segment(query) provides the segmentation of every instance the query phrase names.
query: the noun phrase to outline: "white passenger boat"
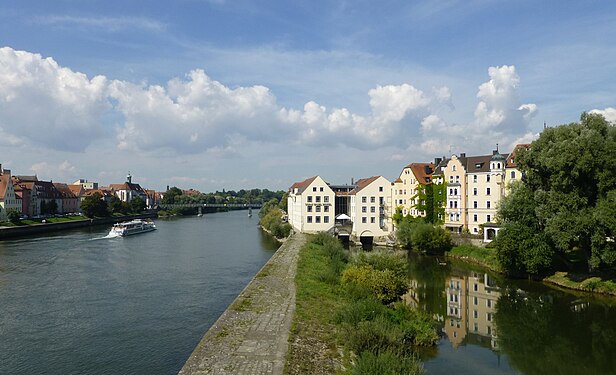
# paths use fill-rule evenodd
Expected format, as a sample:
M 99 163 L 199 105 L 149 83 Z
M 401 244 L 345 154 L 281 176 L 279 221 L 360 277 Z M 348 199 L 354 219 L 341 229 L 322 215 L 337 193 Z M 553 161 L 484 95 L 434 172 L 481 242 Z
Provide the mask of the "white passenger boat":
M 135 219 L 130 221 L 118 223 L 113 226 L 110 234 L 114 234 L 118 236 L 125 236 L 147 232 L 155 230 L 156 226 L 152 220 Z

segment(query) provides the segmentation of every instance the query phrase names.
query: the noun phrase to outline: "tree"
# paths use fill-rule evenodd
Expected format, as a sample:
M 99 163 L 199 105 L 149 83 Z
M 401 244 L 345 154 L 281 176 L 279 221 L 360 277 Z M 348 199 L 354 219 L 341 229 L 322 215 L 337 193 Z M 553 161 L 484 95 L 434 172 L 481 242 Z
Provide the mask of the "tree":
M 165 193 L 161 201 L 161 204 L 175 204 L 176 202 L 176 198 L 183 195 L 182 190 L 176 187 L 172 187 L 166 192 Z
M 515 160 L 524 177 L 521 187 L 513 188 L 511 194 L 502 200 L 499 216 L 504 224 L 502 241 L 497 238 L 496 247 L 505 264 L 515 265 L 515 261 L 507 263 L 506 258 L 519 258 L 523 264 L 517 264 L 513 270 L 524 269 L 532 273 L 546 271 L 548 260 L 552 254 L 560 256 L 573 249 L 580 249 L 585 256 L 589 271 L 602 267 L 613 267 L 616 263 L 616 255 L 613 247 L 607 239 L 614 234 L 612 219 L 609 215 L 613 208 L 613 192 L 616 186 L 616 128 L 599 115 L 583 113 L 579 122 L 546 129 L 537 140 L 533 142 L 528 150 L 519 150 Z M 511 236 L 514 232 L 518 234 L 533 248 L 534 256 L 530 256 Z M 539 232 L 540 236 L 530 235 Z
M 118 197 L 114 195 L 114 196 L 111 197 L 109 201 L 108 206 L 109 211 L 113 214 L 117 213 L 126 214 L 130 211 L 130 208 L 126 202 L 121 201 Z
M 135 197 L 129 202 L 130 210 L 131 212 L 136 213 L 140 213 L 145 210 L 146 206 L 145 201 L 140 197 Z
M 109 216 L 108 206 L 100 193 L 97 192 L 93 194 L 84 198 L 80 205 L 81 210 L 84 215 L 88 217 L 104 217 Z
M 11 208 L 6 210 L 6 214 L 7 218 L 10 222 L 15 223 L 19 221 L 20 219 L 20 212 L 14 209 Z
M 278 207 L 279 201 L 275 198 L 273 198 L 263 205 L 259 212 L 259 216 L 260 218 L 264 218 L 271 210 Z

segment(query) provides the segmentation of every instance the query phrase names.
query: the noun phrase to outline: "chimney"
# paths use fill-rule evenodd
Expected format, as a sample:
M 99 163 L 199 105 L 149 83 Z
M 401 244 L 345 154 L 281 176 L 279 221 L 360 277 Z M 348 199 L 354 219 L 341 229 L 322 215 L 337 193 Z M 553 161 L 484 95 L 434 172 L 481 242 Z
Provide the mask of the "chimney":
M 354 178 L 351 178 L 351 185 L 354 185 Z
M 466 153 L 460 153 L 460 158 L 465 158 L 466 157 Z
M 435 167 L 439 165 L 442 160 L 442 159 L 437 157 L 437 158 L 434 159 L 434 163 Z
M 3 173 L 3 170 L 1 162 L 0 165 L 0 177 Z

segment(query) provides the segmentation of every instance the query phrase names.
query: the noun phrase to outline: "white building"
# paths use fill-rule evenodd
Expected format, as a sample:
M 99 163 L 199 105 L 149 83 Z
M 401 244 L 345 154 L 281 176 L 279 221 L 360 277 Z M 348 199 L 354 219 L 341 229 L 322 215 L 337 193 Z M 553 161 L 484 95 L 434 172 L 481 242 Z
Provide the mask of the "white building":
M 7 210 L 12 209 L 17 211 L 21 213 L 22 209 L 22 204 L 21 200 L 16 197 L 11 176 L 11 170 L 3 169 L 0 163 L 0 221 L 6 220 L 7 216 Z
M 335 193 L 325 181 L 320 176 L 315 176 L 303 181 L 294 183 L 289 189 L 288 193 L 288 218 L 289 222 L 296 231 L 307 233 L 315 233 L 330 230 L 334 225 L 334 211 Z
M 391 182 L 382 176 L 376 176 L 368 178 L 361 179 L 356 182 L 356 186 L 350 194 L 351 198 L 350 207 L 350 216 L 353 223 L 352 235 L 356 238 L 369 237 L 376 239 L 386 237 L 393 233 L 392 214 Z

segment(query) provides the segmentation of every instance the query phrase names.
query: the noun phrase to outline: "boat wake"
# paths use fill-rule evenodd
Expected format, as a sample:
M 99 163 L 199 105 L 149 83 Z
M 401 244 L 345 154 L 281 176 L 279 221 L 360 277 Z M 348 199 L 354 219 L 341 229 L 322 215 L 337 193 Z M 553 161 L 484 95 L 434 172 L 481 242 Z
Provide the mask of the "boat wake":
M 111 231 L 107 234 L 107 235 L 103 237 L 94 238 L 91 240 L 100 240 L 114 238 L 120 237 L 120 235 Z

